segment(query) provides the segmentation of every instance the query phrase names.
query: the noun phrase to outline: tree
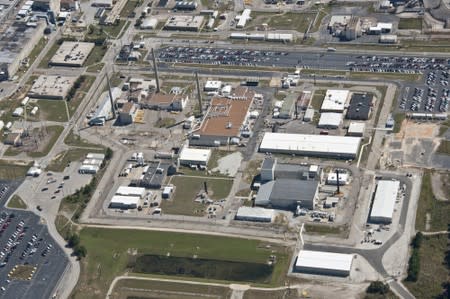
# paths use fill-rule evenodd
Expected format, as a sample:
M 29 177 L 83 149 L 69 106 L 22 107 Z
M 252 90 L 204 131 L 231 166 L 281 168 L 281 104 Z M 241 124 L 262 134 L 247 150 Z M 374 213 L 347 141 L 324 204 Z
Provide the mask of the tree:
M 80 239 L 78 235 L 77 234 L 73 234 L 69 237 L 68 242 L 68 246 L 72 248 L 77 247 L 79 245 L 80 241 Z
M 87 253 L 87 249 L 83 245 L 79 245 L 74 248 L 74 254 L 80 259 L 84 257 L 86 257 Z
M 106 160 L 110 160 L 112 158 L 113 154 L 113 153 L 112 149 L 108 147 L 106 150 L 105 157 Z
M 383 282 L 379 281 L 373 281 L 375 282 L 371 282 L 366 291 L 368 293 L 373 293 L 384 294 L 388 293 L 390 288 L 388 284 L 384 284 Z

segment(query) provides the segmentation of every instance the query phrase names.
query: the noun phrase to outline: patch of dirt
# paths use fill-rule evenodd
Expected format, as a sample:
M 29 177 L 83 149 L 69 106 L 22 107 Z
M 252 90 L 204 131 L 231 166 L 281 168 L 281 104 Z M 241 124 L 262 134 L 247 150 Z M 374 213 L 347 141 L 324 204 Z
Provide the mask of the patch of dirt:
M 448 174 L 444 174 L 434 173 L 431 177 L 432 188 L 434 196 L 439 200 L 444 201 L 445 201 L 449 200 L 450 186 L 450 175 Z
M 396 134 L 396 138 L 402 139 L 409 138 L 431 138 L 436 136 L 440 127 L 436 124 L 428 123 L 419 123 L 411 121 L 405 119 L 402 123 L 400 132 Z

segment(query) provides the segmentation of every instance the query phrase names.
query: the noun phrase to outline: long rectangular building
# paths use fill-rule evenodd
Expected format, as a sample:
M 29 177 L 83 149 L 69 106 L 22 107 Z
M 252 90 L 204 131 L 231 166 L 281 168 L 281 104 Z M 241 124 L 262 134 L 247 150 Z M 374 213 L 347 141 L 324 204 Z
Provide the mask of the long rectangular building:
M 340 276 L 348 276 L 350 273 L 353 259 L 353 255 L 349 254 L 342 254 L 338 253 L 317 251 L 301 250 L 299 254 L 295 263 L 295 271 L 304 273 L 313 274 L 325 275 Z
M 360 138 L 356 137 L 341 136 L 319 135 L 300 134 L 280 133 L 274 133 L 266 132 L 260 145 L 259 151 L 262 152 L 297 154 L 307 156 L 327 157 L 334 158 L 351 159 L 355 158 L 358 152 L 361 140 Z
M 395 203 L 400 184 L 400 181 L 386 180 L 379 180 L 377 186 L 375 196 L 372 207 L 370 215 L 370 221 L 376 223 L 391 223 L 394 210 Z

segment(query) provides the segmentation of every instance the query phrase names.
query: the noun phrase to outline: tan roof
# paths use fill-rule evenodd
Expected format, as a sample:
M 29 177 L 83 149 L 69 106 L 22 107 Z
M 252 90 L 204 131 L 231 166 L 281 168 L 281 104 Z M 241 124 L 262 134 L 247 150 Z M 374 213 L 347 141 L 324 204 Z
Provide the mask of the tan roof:
M 122 110 L 123 113 L 130 113 L 132 109 L 134 106 L 135 105 L 131 102 L 128 102 L 124 104 Z
M 153 104 L 169 104 L 173 102 L 175 97 L 175 95 L 173 94 L 167 94 L 155 93 L 149 97 L 149 102 Z
M 239 136 L 240 130 L 253 99 L 254 93 L 253 91 L 248 91 L 248 89 L 244 87 L 243 88 L 239 87 L 235 91 L 230 97 L 244 97 L 247 99 L 235 99 L 220 97 L 213 98 L 211 101 L 211 105 L 198 133 L 201 135 L 216 136 L 226 136 L 230 137 Z

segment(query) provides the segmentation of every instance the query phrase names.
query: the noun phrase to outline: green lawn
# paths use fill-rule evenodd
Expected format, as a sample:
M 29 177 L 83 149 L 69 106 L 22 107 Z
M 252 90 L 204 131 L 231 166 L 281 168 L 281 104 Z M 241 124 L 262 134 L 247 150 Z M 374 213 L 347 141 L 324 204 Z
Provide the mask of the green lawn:
M 49 63 L 51 59 L 57 51 L 61 45 L 56 42 L 49 48 L 49 49 L 45 55 L 44 56 L 39 64 L 39 68 L 47 68 L 49 67 Z
M 64 127 L 62 126 L 50 126 L 46 127 L 47 132 L 50 136 L 50 137 L 44 148 L 40 151 L 32 152 L 28 152 L 27 155 L 31 157 L 43 157 L 47 155 L 53 147 L 58 138 L 64 129 Z
M 403 281 L 404 285 L 409 289 L 416 298 L 445 298 L 444 295 L 443 284 L 448 281 L 450 273 L 448 265 L 445 259 L 449 244 L 449 240 L 447 235 L 438 235 L 434 236 L 424 236 L 419 252 L 420 260 L 420 271 L 418 275 L 418 282 Z
M 196 195 L 204 188 L 203 185 L 206 180 L 207 184 L 208 190 L 211 199 L 216 200 L 223 199 L 227 197 L 230 191 L 233 181 L 229 179 L 215 179 L 181 176 L 172 177 L 171 183 L 176 186 L 175 193 L 171 200 L 163 200 L 161 207 L 163 213 L 168 214 L 202 216 L 205 214 L 206 205 L 200 203 L 194 202 Z
M 141 296 L 144 298 L 150 296 L 164 296 L 165 299 L 179 299 L 180 293 L 178 292 L 183 292 L 183 299 L 196 299 L 206 294 L 209 295 L 214 295 L 214 298 L 219 299 L 226 299 L 231 295 L 231 291 L 228 287 L 224 287 L 200 285 L 196 285 L 181 283 L 145 280 L 131 279 L 120 280 L 116 285 L 110 298 L 113 299 L 129 298 L 132 296 Z
M 60 153 L 55 157 L 53 158 L 47 168 L 48 171 L 61 172 L 65 169 L 69 162 L 76 161 L 80 161 L 85 158 L 87 154 L 92 152 L 97 153 L 105 153 L 105 151 L 101 149 L 97 150 L 88 149 L 80 148 L 76 148 L 74 149 L 70 149 L 66 151 Z
M 313 94 L 313 96 L 311 100 L 310 105 L 313 109 L 318 111 L 321 107 L 325 96 L 326 94 L 326 90 L 315 90 Z
M 270 21 L 268 22 L 268 26 L 279 30 L 295 30 L 299 32 L 304 33 L 307 29 L 309 25 L 315 18 L 315 14 L 307 13 L 286 13 L 282 15 L 276 15 L 270 18 Z
M 422 184 L 419 203 L 418 204 L 416 219 L 416 230 L 425 231 L 426 219 L 426 214 L 430 213 L 431 218 L 430 223 L 430 231 L 438 231 L 447 230 L 450 223 L 450 201 L 438 201 L 434 196 L 432 190 L 431 181 L 431 177 L 432 173 L 427 170 L 424 174 Z
M 125 18 L 127 18 L 134 10 L 136 8 L 140 5 L 140 1 L 127 1 L 125 5 L 120 13 L 120 17 Z
M 41 117 L 39 118 L 42 120 L 54 121 L 59 122 L 66 122 L 68 121 L 66 108 L 64 100 L 46 100 L 42 99 L 37 101 L 37 106 L 39 106 L 39 108 L 38 112 Z
M 79 89 L 76 92 L 73 98 L 70 100 L 68 102 L 69 115 L 72 117 L 76 111 L 80 104 L 84 98 L 84 97 L 91 87 L 94 82 L 96 78 L 95 76 L 91 76 L 83 75 L 85 78 Z
M 395 125 L 393 129 L 393 133 L 397 133 L 400 132 L 401 126 L 403 121 L 406 117 L 406 114 L 404 113 L 398 113 L 394 114 Z M 381 110 L 381 107 L 380 108 Z
M 287 290 L 266 291 L 258 290 L 249 290 L 245 291 L 243 298 L 244 299 L 295 299 L 302 298 L 299 294 L 296 289 L 289 290 L 285 289 Z M 305 298 L 309 298 L 307 297 L 302 297 Z
M 88 72 L 100 72 L 103 68 L 105 64 L 103 63 L 96 63 L 98 64 L 94 64 L 90 66 L 85 70 Z
M 398 25 L 398 29 L 403 30 L 401 29 L 412 30 L 421 30 L 422 28 L 423 21 L 422 18 L 400 18 L 399 24 Z
M 305 227 L 304 227 L 306 234 L 314 234 L 327 235 L 331 234 L 332 235 L 348 235 L 349 231 L 348 227 L 344 226 L 335 226 L 324 224 L 321 225 L 317 224 L 305 224 Z
M 378 79 L 383 80 L 393 80 L 410 81 L 414 82 L 420 80 L 422 76 L 421 74 L 409 74 L 389 73 L 385 73 L 365 72 L 351 72 L 350 75 L 350 79 L 356 80 L 361 79 L 370 80 L 374 80 Z
M 107 46 L 97 45 L 96 45 L 91 52 L 87 58 L 84 64 L 86 66 L 90 66 L 94 64 L 100 63 L 107 50 Z
M 271 253 L 277 256 L 278 260 L 273 273 L 271 285 L 281 285 L 287 268 L 288 258 L 287 249 L 274 245 L 267 247 L 268 244 L 259 241 L 206 235 L 185 234 L 154 231 L 113 229 L 89 228 L 83 228 L 80 233 L 81 242 L 87 249 L 87 256 L 82 262 L 82 270 L 80 278 L 73 294 L 73 298 L 78 299 L 103 298 L 111 282 L 115 276 L 123 274 L 127 267 L 132 249 L 137 250 L 137 254 L 149 254 L 168 255 L 182 257 L 191 257 L 196 255 L 200 258 L 207 258 L 219 260 L 240 261 L 260 263 L 266 262 Z
M 32 163 L 20 162 L 15 163 L 8 161 L 4 160 L 0 160 L 0 179 L 12 180 L 25 177 L 28 170 L 31 167 Z
M 117 38 L 122 29 L 128 21 L 124 20 L 120 20 L 117 24 L 113 25 L 99 25 L 98 27 L 103 30 L 103 32 L 107 34 L 109 38 Z
M 11 196 L 13 197 L 8 201 L 7 207 L 10 208 L 22 209 L 26 209 L 27 207 L 26 203 L 23 201 L 21 197 L 15 194 L 15 195 Z
M 64 143 L 67 145 L 79 147 L 83 147 L 96 148 L 101 149 L 102 147 L 101 145 L 97 144 L 89 143 L 87 140 L 83 139 L 78 135 L 74 134 L 73 130 L 71 130 L 64 140 Z
M 437 150 L 437 152 L 443 154 L 450 155 L 450 141 L 448 140 L 441 140 L 441 141 Z

